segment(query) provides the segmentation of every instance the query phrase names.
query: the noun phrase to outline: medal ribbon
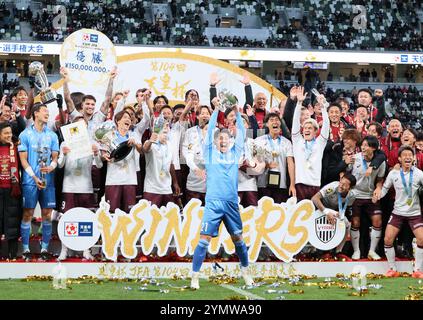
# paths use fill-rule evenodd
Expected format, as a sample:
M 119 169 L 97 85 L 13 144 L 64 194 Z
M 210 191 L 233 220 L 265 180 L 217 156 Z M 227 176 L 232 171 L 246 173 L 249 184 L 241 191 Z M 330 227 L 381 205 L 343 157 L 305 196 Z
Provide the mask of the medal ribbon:
M 346 209 L 349 201 L 348 196 L 346 197 L 344 205 L 342 205 L 342 198 L 340 193 L 338 190 L 337 194 L 338 198 L 338 207 L 340 218 L 341 219 L 343 219 L 344 218 Z
M 364 171 L 367 171 L 368 167 L 368 165 L 365 159 L 364 160 L 364 155 L 362 158 L 362 162 L 364 169 Z
M 168 157 L 168 154 L 172 155 L 170 154 L 172 153 L 168 152 L 168 146 L 167 144 L 163 144 L 159 142 L 158 143 L 159 149 L 160 155 L 161 155 L 163 160 L 162 161 L 162 167 L 161 171 L 164 173 L 166 173 L 166 169 L 168 161 L 168 159 L 171 159 L 171 157 Z M 162 150 L 163 148 L 164 152 Z
M 275 152 L 279 152 L 277 151 L 280 150 L 281 138 L 279 135 L 277 139 L 278 140 L 276 148 L 272 138 L 269 133 L 269 135 L 267 137 L 271 146 L 272 151 L 272 155 L 273 161 L 275 157 L 273 157 L 273 151 Z
M 305 149 L 306 159 L 308 162 L 310 158 L 312 153 L 313 147 L 316 141 L 316 140 L 317 139 L 313 138 L 310 143 L 309 145 L 307 140 L 306 142 L 305 140 Z
M 407 186 L 403 169 L 401 167 L 400 172 L 401 178 L 404 189 L 407 195 L 409 201 L 412 200 L 412 192 L 413 174 L 413 170 L 411 167 L 410 171 L 409 184 L 408 188 Z

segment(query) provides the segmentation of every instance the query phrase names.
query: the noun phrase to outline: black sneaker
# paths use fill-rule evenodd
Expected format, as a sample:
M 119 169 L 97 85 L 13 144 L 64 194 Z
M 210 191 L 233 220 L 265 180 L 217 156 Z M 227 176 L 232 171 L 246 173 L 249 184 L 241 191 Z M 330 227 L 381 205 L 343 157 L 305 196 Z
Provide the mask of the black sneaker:
M 32 255 L 30 251 L 28 250 L 29 251 L 24 251 L 22 254 L 22 259 L 27 262 L 31 260 L 32 259 Z
M 39 260 L 43 261 L 47 261 L 51 259 L 51 256 L 49 252 L 45 250 L 44 250 L 42 251 L 41 251 Z

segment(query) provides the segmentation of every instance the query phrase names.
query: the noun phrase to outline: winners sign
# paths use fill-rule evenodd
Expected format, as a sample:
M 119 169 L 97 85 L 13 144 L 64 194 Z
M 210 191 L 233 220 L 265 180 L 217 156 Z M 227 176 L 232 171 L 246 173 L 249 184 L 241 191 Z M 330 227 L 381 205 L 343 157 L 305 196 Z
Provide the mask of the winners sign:
M 128 214 L 118 209 L 113 216 L 109 212 L 109 205 L 103 201 L 95 215 L 95 220 L 101 236 L 103 253 L 109 260 L 116 260 L 119 246 L 123 256 L 130 259 L 136 258 L 138 251 L 136 245 L 140 240 L 142 252 L 148 256 L 156 246 L 158 256 L 166 256 L 173 240 L 178 256 L 193 255 L 200 237 L 201 221 L 203 216 L 204 208 L 199 200 L 193 198 L 184 208 L 181 215 L 178 205 L 169 202 L 166 207 L 159 208 L 143 199 L 137 203 Z M 316 231 L 316 218 L 322 214 L 315 210 L 313 203 L 309 200 L 303 200 L 297 203 L 293 197 L 285 203 L 277 204 L 269 197 L 263 197 L 259 202 L 257 207 L 240 208 L 240 213 L 243 224 L 243 237 L 248 248 L 249 259 L 252 263 L 257 260 L 263 244 L 267 246 L 279 259 L 285 262 L 291 261 L 294 255 L 301 251 Z M 222 223 L 217 237 L 212 239 L 209 248 L 210 254 L 217 254 L 221 246 L 231 255 L 236 251 L 228 232 Z M 345 233 L 345 229 L 337 228 L 338 232 L 344 232 L 340 236 L 341 241 Z M 79 237 L 72 237 L 66 236 L 67 243 Z M 334 247 L 339 244 L 332 241 L 329 242 Z M 75 217 L 65 220 L 75 222 Z M 67 212 L 62 219 L 67 217 Z

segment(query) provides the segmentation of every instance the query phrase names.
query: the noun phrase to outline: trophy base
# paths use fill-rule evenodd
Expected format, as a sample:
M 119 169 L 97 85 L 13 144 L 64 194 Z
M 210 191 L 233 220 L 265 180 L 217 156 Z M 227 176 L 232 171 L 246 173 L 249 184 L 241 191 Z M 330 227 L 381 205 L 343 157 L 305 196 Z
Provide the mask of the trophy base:
M 55 92 L 49 88 L 40 92 L 40 98 L 42 103 L 46 105 L 47 104 L 51 103 L 57 100 L 57 96 Z
M 133 147 L 132 146 L 128 146 L 128 142 L 126 141 L 120 144 L 111 152 L 110 157 L 112 160 L 113 158 L 115 162 L 123 160 L 131 151 Z
M 280 172 L 276 171 L 270 171 L 268 172 L 267 187 L 272 188 L 279 188 L 280 184 L 281 175 Z

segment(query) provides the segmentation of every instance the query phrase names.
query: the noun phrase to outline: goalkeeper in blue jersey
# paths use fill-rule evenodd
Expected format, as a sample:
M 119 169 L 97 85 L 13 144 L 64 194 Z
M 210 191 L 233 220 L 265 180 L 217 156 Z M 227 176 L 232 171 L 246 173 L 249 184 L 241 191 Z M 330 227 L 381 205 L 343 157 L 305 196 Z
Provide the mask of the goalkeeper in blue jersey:
M 234 109 L 236 116 L 236 133 L 231 133 L 228 129 L 216 130 L 216 126 L 218 115 L 218 108 L 216 108 L 210 119 L 206 138 L 204 146 L 204 155 L 206 171 L 206 187 L 205 208 L 202 223 L 199 242 L 195 250 L 193 258 L 193 269 L 191 287 L 195 289 L 199 289 L 199 272 L 206 255 L 211 238 L 217 236 L 220 224 L 222 220 L 235 245 L 236 252 L 240 260 L 241 264 L 242 275 L 247 285 L 252 285 L 253 281 L 248 271 L 248 254 L 246 245 L 242 238 L 242 223 L 239 211 L 238 200 L 238 178 L 239 160 L 243 153 L 245 136 L 246 136 L 245 130 L 241 116 L 236 107 Z

